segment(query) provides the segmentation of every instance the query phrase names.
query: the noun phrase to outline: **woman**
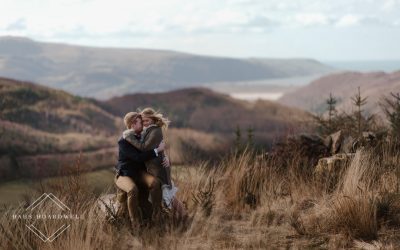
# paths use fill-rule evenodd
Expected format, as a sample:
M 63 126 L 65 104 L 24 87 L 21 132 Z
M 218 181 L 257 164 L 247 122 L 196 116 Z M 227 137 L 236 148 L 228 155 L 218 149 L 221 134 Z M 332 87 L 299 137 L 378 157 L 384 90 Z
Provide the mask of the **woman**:
M 138 140 L 130 130 L 126 130 L 123 135 L 124 140 L 125 139 L 142 152 L 148 151 L 150 149 L 154 148 L 162 142 L 164 137 L 163 134 L 163 129 L 167 130 L 170 121 L 160 113 L 151 108 L 146 108 L 141 113 L 144 129 L 140 140 Z M 175 196 L 177 189 L 172 183 L 170 175 L 170 167 L 164 167 L 162 163 L 165 156 L 164 153 L 160 153 L 158 157 L 149 160 L 145 162 L 147 172 L 160 180 L 162 187 L 163 204 L 169 209 L 172 209 L 173 214 L 177 219 L 181 219 L 187 215 L 183 205 Z M 157 209 L 158 205 L 153 203 L 153 209 Z

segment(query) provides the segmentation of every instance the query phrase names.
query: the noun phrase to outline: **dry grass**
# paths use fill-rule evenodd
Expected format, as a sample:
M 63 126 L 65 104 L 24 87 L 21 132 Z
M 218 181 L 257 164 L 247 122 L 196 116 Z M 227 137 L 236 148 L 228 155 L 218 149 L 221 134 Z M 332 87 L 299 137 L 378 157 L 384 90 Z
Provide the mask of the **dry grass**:
M 108 249 L 112 248 L 123 249 L 139 248 L 144 249 L 218 249 L 312 248 L 333 249 L 350 247 L 368 249 L 395 249 L 400 247 L 400 215 L 398 161 L 397 152 L 384 149 L 373 151 L 359 151 L 350 164 L 340 177 L 339 183 L 334 190 L 329 192 L 322 188 L 323 184 L 311 178 L 307 171 L 303 173 L 296 164 L 300 164 L 300 160 L 292 162 L 284 171 L 278 167 L 275 159 L 258 156 L 249 151 L 228 156 L 217 165 L 204 163 L 174 171 L 174 178 L 179 189 L 178 196 L 186 205 L 190 214 L 189 222 L 177 225 L 171 222 L 159 227 L 144 229 L 139 232 L 129 230 L 126 224 L 112 221 L 98 208 L 96 197 L 79 177 L 79 169 L 66 182 L 50 188 L 77 213 L 83 215 L 83 219 L 72 224 L 70 229 L 52 243 L 43 243 L 33 235 L 27 234 L 25 227 L 9 219 L 8 214 L 13 210 L 9 207 L 3 214 L 1 221 L 2 239 L 0 249 Z
M 230 140 L 223 136 L 218 134 L 208 133 L 187 128 L 175 129 L 177 128 L 170 128 L 165 135 L 165 139 L 169 147 L 167 154 L 171 160 L 176 164 L 189 164 L 198 161 L 198 159 L 206 159 L 217 158 L 221 153 L 226 152 L 229 148 L 230 144 Z

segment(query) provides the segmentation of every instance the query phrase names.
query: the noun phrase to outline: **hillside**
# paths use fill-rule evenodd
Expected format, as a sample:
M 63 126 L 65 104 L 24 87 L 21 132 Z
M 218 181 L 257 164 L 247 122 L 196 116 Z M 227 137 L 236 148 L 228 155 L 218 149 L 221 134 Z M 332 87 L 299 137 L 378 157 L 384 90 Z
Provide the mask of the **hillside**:
M 285 94 L 279 101 L 280 103 L 291 106 L 314 112 L 322 112 L 326 110 L 325 100 L 329 97 L 329 93 L 332 93 L 338 100 L 337 108 L 340 110 L 351 110 L 351 97 L 355 95 L 358 87 L 360 87 L 362 96 L 368 97 L 365 109 L 370 114 L 382 112 L 379 106 L 379 102 L 383 95 L 388 95 L 392 92 L 396 93 L 400 92 L 400 70 L 392 73 L 376 72 L 367 73 L 347 72 L 329 75 L 321 78 L 305 86 L 298 89 L 294 92 Z
M 52 87 L 65 90 L 76 95 L 105 99 L 130 93 L 145 92 L 157 92 L 183 88 L 230 82 L 240 82 L 288 77 L 315 75 L 331 72 L 331 68 L 317 61 L 308 59 L 265 59 L 261 58 L 243 59 L 203 56 L 189 54 L 171 51 L 136 49 L 96 48 L 37 42 L 26 38 L 0 37 L 0 76 L 36 82 Z
M 116 142 L 124 127 L 121 118 L 124 114 L 116 115 L 108 112 L 111 108 L 105 103 L 90 99 L 74 96 L 63 91 L 57 90 L 27 82 L 23 82 L 5 78 L 0 78 L 0 181 L 6 179 L 40 177 L 59 175 L 65 167 L 73 165 L 76 160 L 80 159 L 82 170 L 89 171 L 99 168 L 111 168 L 115 164 L 117 151 Z M 213 133 L 198 131 L 191 128 L 172 128 L 167 132 L 168 143 L 170 147 L 169 154 L 174 164 L 183 164 L 198 159 L 218 157 L 218 153 L 227 149 L 230 138 L 225 138 Z
M 99 107 L 92 100 L 74 96 L 62 91 L 52 89 L 31 83 L 17 81 L 0 77 L 0 179 L 47 176 L 56 175 L 67 165 L 72 165 L 73 161 L 81 157 L 81 161 L 85 167 L 85 171 L 101 167 L 112 166 L 115 161 L 115 150 L 116 131 L 120 130 L 121 125 L 121 119 L 116 117 Z
M 255 138 L 264 142 L 270 142 L 277 137 L 295 128 L 299 128 L 299 124 L 308 119 L 308 113 L 268 101 L 259 101 L 252 103 L 234 99 L 226 95 L 214 92 L 208 89 L 200 88 L 192 88 L 173 91 L 165 93 L 149 94 L 134 94 L 113 98 L 105 102 L 110 107 L 108 111 L 118 116 L 120 116 L 129 111 L 151 106 L 161 111 L 172 120 L 171 126 L 179 128 L 187 127 L 201 131 L 228 134 L 231 138 L 238 126 L 244 133 L 248 128 L 253 128 L 255 133 Z
M 115 117 L 95 105 L 93 101 L 79 97 L 74 96 L 63 91 L 56 90 L 30 83 L 14 81 L 10 79 L 0 78 L 0 119 L 6 120 L 20 124 L 28 125 L 33 128 L 44 131 L 54 133 L 63 133 L 74 132 L 109 135 L 115 132 L 117 128 L 117 122 Z
M 150 106 L 160 110 L 172 121 L 171 126 L 166 135 L 170 147 L 169 154 L 174 164 L 184 164 L 200 159 L 217 159 L 221 152 L 225 152 L 234 146 L 235 132 L 238 127 L 242 130 L 242 143 L 247 141 L 247 129 L 253 128 L 254 142 L 263 147 L 270 145 L 275 139 L 289 132 L 303 129 L 302 123 L 308 119 L 308 113 L 267 101 L 260 101 L 252 103 L 234 99 L 226 95 L 202 88 L 183 89 L 170 92 L 154 94 L 135 94 L 111 99 L 106 102 L 75 96 L 63 91 L 27 82 L 23 82 L 0 77 L 0 179 L 58 175 L 65 166 L 72 165 L 79 157 L 85 172 L 98 168 L 111 167 L 116 163 L 116 142 L 120 134 L 124 129 L 122 118 L 127 112 Z

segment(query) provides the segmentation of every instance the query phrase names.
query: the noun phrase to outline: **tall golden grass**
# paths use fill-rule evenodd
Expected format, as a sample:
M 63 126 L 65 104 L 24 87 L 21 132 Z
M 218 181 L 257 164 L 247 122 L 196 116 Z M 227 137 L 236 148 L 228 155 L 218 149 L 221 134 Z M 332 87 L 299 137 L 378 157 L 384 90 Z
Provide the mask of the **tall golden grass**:
M 199 163 L 181 170 L 173 177 L 179 189 L 178 196 L 186 205 L 191 218 L 183 223 L 166 222 L 162 225 L 135 231 L 130 230 L 128 224 L 113 220 L 99 209 L 97 197 L 91 193 L 90 189 L 80 177 L 78 167 L 64 183 L 50 187 L 43 187 L 43 192 L 50 189 L 76 213 L 82 215 L 82 219 L 73 223 L 70 228 L 52 243 L 44 243 L 33 234 L 29 234 L 23 224 L 10 219 L 9 215 L 18 208 L 6 208 L 2 213 L 0 230 L 2 237 L 0 244 L 0 249 L 181 249 L 221 249 L 316 248 L 333 249 L 351 247 L 378 249 L 395 249 L 400 247 L 399 234 L 400 230 L 400 159 L 396 150 L 389 144 L 376 149 L 363 149 L 358 151 L 353 159 L 340 174 L 339 182 L 333 190 L 323 189 L 324 183 L 309 176 L 309 171 L 298 165 L 305 163 L 293 151 L 291 163 L 283 169 L 276 165 L 283 161 L 262 154 L 258 154 L 248 149 L 243 152 L 230 154 L 217 164 Z

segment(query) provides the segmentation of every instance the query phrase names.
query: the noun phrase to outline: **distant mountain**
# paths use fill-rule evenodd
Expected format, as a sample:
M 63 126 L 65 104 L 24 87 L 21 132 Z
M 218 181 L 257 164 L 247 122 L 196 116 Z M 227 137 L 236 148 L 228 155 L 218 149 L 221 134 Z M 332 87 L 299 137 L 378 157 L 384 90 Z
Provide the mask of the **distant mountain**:
M 65 90 L 76 95 L 105 99 L 130 93 L 145 92 L 160 92 L 182 88 L 202 86 L 219 83 L 252 81 L 266 79 L 324 74 L 332 71 L 332 68 L 314 60 L 306 59 L 240 59 L 194 55 L 171 51 L 136 49 L 97 48 L 38 42 L 25 38 L 7 37 L 0 37 L 0 75 L 5 77 L 36 82 L 52 87 Z
M 337 108 L 343 110 L 349 111 L 353 108 L 351 104 L 351 97 L 357 93 L 357 88 L 360 87 L 362 96 L 368 97 L 366 106 L 364 107 L 367 112 L 371 114 L 381 112 L 379 102 L 384 95 L 388 96 L 392 92 L 396 93 L 400 92 L 400 71 L 391 73 L 377 72 L 365 73 L 347 72 L 329 75 L 321 78 L 304 87 L 299 88 L 294 92 L 285 94 L 278 102 L 291 106 L 314 112 L 323 112 L 327 109 L 325 102 L 331 92 L 338 100 Z
M 395 71 L 400 70 L 400 60 L 377 60 L 371 61 L 366 60 L 362 61 L 328 61 L 324 62 L 325 64 L 330 65 L 338 69 L 343 70 L 350 71 L 365 72 L 380 71 L 384 71 L 388 73 L 391 72 Z
M 306 112 L 294 108 L 290 108 L 270 101 L 257 101 L 253 103 L 234 99 L 226 95 L 214 92 L 208 89 L 200 88 L 190 88 L 163 93 L 149 94 L 132 94 L 119 97 L 113 98 L 105 102 L 109 108 L 108 111 L 120 117 L 127 112 L 140 108 L 144 108 L 150 106 L 160 110 L 172 121 L 171 126 L 179 128 L 183 128 L 188 127 L 200 131 L 224 134 L 234 139 L 234 133 L 239 126 L 245 139 L 247 136 L 247 129 L 253 128 L 255 135 L 255 139 L 264 143 L 270 143 L 275 139 L 280 136 L 295 128 L 299 128 L 299 124 L 310 117 Z

